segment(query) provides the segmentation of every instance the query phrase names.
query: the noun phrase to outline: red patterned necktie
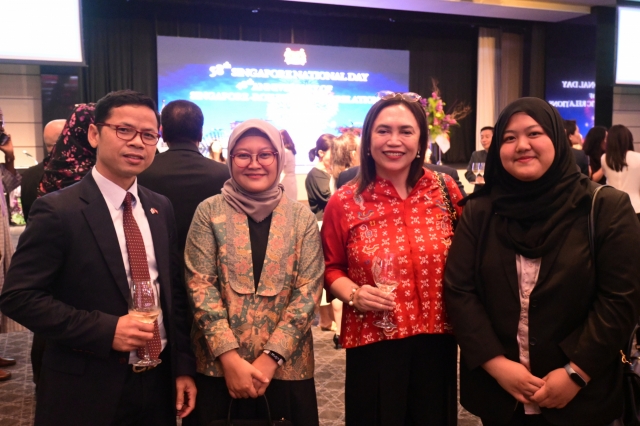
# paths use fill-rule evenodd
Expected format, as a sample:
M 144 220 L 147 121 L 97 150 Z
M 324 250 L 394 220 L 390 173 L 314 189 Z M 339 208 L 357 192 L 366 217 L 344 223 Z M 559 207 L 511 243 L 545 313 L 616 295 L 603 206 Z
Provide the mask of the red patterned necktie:
M 132 212 L 132 201 L 134 197 L 131 193 L 127 192 L 123 205 L 124 209 L 123 216 L 123 223 L 126 243 L 129 260 L 131 275 L 133 281 L 150 281 L 150 277 L 149 270 L 143 238 Z M 147 343 L 150 359 L 157 359 L 161 351 L 161 342 L 157 319 L 154 326 L 153 338 Z M 144 348 L 139 348 L 136 353 L 140 359 L 144 358 Z

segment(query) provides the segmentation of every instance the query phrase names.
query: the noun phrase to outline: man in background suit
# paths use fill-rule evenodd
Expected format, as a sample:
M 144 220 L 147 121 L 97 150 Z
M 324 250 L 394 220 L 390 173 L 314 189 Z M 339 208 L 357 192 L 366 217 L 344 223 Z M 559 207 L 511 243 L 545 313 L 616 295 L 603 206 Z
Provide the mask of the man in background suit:
M 25 222 L 27 221 L 30 209 L 37 196 L 37 188 L 44 174 L 44 166 L 52 150 L 61 134 L 67 120 L 61 119 L 51 120 L 44 128 L 43 137 L 47 155 L 40 163 L 29 168 L 22 173 L 21 196 L 21 201 Z
M 4 313 L 47 339 L 37 394 L 35 425 L 121 425 L 176 426 L 176 411 L 181 418 L 188 415 L 195 405 L 195 359 L 190 347 L 187 300 L 177 243 L 177 238 L 172 206 L 167 198 L 137 185 L 136 176 L 151 164 L 155 154 L 159 124 L 154 102 L 148 96 L 132 91 L 111 92 L 98 102 L 95 109 L 96 123 L 89 126 L 88 140 L 97 151 L 96 167 L 79 183 L 39 198 L 32 207 L 30 221 L 21 237 L 0 298 L 0 307 Z M 129 283 L 135 278 L 158 282 L 161 310 L 158 320 L 151 324 L 141 323 L 128 314 Z M 158 352 L 162 363 L 154 368 L 139 369 L 131 365 L 138 361 L 138 349 L 146 346 Z
M 179 248 L 183 253 L 190 225 L 197 206 L 206 199 L 220 193 L 223 185 L 231 177 L 227 166 L 204 157 L 198 150 L 198 146 L 202 139 L 204 118 L 201 109 L 194 103 L 184 100 L 177 100 L 169 103 L 163 108 L 161 115 L 163 140 L 168 144 L 170 150 L 157 155 L 152 165 L 139 176 L 139 183 L 144 186 L 169 198 L 174 207 L 178 233 Z

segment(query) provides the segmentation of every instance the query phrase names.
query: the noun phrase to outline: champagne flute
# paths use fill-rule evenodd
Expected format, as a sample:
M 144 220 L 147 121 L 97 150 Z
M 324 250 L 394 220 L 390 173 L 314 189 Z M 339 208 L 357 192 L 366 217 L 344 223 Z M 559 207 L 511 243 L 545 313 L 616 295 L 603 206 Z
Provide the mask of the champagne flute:
M 134 319 L 144 323 L 151 324 L 157 319 L 161 311 L 159 300 L 158 283 L 155 281 L 142 280 L 140 281 L 136 280 L 131 283 L 130 288 L 129 313 Z M 149 355 L 148 342 L 144 348 L 144 358 L 133 365 L 143 367 L 156 366 L 162 362 L 160 359 L 151 359 Z
M 399 283 L 400 275 L 400 270 L 397 257 L 394 253 L 383 253 L 378 256 L 375 256 L 373 260 L 372 273 L 376 286 L 384 292 L 389 294 L 395 290 Z M 373 322 L 375 326 L 382 328 L 386 331 L 390 331 L 398 327 L 390 321 L 388 316 L 388 312 L 386 309 L 383 314 L 383 319 Z
M 476 184 L 478 176 L 480 173 L 480 164 L 482 163 L 472 163 L 472 171 L 476 177 L 476 178 L 473 183 Z

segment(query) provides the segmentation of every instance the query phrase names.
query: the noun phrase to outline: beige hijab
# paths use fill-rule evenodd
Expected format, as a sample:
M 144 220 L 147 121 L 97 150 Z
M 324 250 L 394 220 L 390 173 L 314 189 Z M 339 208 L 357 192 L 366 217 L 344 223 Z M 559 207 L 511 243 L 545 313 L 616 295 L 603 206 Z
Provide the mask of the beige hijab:
M 279 203 L 284 193 L 284 186 L 278 182 L 284 167 L 284 158 L 285 148 L 279 131 L 272 125 L 265 121 L 257 119 L 250 119 L 237 126 L 233 131 L 229 139 L 228 152 L 231 157 L 235 145 L 250 129 L 255 129 L 264 134 L 278 153 L 277 160 L 277 172 L 275 182 L 265 191 L 258 193 L 248 192 L 234 180 L 232 167 L 235 167 L 232 157 L 227 162 L 232 177 L 223 185 L 222 194 L 226 201 L 237 211 L 246 214 L 256 222 L 260 222 L 270 215 Z

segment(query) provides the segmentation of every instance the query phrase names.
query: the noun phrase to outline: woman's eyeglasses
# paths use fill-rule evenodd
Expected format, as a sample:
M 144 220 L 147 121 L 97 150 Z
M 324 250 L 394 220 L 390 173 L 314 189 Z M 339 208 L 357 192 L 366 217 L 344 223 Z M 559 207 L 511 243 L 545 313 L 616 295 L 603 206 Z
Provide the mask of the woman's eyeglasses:
M 408 102 L 418 102 L 422 97 L 418 94 L 413 92 L 399 93 L 394 92 L 390 91 L 381 91 L 376 94 L 380 99 L 385 100 L 391 99 L 395 97 L 400 97 L 404 100 Z
M 152 146 L 156 145 L 160 137 L 158 133 L 147 131 L 139 131 L 131 127 L 125 126 L 121 126 L 105 123 L 95 123 L 96 126 L 105 126 L 115 130 L 116 136 L 122 140 L 127 141 L 131 141 L 139 134 L 140 134 L 142 142 L 146 145 Z
M 235 165 L 240 168 L 245 168 L 249 166 L 255 157 L 258 163 L 263 166 L 268 166 L 272 164 L 278 154 L 277 152 L 273 152 L 265 151 L 257 154 L 241 153 L 233 155 L 230 155 Z

